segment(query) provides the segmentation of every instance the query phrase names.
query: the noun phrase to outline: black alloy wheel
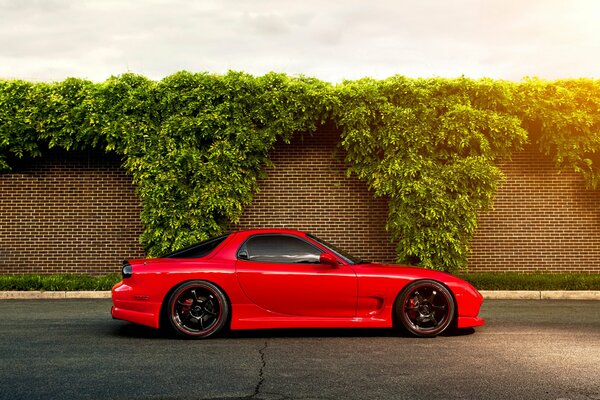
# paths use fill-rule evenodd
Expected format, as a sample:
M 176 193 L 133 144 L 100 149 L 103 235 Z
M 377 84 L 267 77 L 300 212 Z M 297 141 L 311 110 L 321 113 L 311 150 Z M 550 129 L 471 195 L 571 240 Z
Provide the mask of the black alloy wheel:
M 407 331 L 414 335 L 421 337 L 433 337 L 442 333 L 450 326 L 456 313 L 456 309 L 452 295 L 446 287 L 437 281 L 429 280 L 420 280 L 409 284 L 402 292 L 396 301 L 395 308 L 396 317 L 402 324 Z
M 221 331 L 227 322 L 229 314 L 229 306 L 226 298 L 222 291 L 212 283 L 204 281 L 190 281 L 182 284 L 176 288 L 170 296 L 167 310 L 170 323 L 177 333 L 190 338 L 205 338 L 216 334 Z

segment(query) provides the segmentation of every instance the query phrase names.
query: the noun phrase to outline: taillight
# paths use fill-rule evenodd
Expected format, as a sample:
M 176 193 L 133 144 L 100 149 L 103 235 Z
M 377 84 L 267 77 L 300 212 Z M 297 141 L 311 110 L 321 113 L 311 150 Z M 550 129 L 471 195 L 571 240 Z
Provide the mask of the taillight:
M 124 278 L 128 278 L 132 276 L 132 266 L 126 261 L 123 262 L 122 273 L 122 277 Z

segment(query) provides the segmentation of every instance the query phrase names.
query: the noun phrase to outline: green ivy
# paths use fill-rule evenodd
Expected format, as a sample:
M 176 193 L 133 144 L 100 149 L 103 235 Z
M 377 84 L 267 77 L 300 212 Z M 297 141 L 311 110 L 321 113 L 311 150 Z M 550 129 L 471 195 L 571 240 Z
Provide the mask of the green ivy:
M 6 170 L 11 169 L 7 161 L 7 155 L 19 158 L 28 157 L 35 157 L 41 154 L 38 144 L 39 136 L 34 119 L 36 112 L 35 106 L 43 102 L 40 95 L 42 84 L 34 84 L 22 81 L 0 81 L 0 170 Z
M 238 221 L 245 206 L 251 203 L 253 196 L 258 190 L 258 181 L 264 168 L 269 162 L 268 155 L 277 139 L 289 141 L 293 133 L 314 131 L 327 110 L 327 86 L 317 81 L 299 78 L 294 79 L 278 74 L 270 74 L 257 78 L 241 73 L 232 73 L 222 76 L 181 72 L 165 79 L 156 85 L 156 92 L 161 94 L 154 106 L 161 123 L 155 126 L 153 131 L 128 135 L 126 167 L 133 175 L 143 206 L 141 218 L 146 228 L 142 236 L 142 241 L 154 256 L 222 233 L 230 223 Z
M 314 132 L 318 124 L 325 122 L 332 102 L 330 85 L 311 78 L 295 78 L 273 73 L 256 78 L 244 73 L 233 72 L 223 75 L 181 72 L 156 82 L 131 73 L 116 77 L 99 84 L 73 78 L 54 84 L 0 80 L 0 168 L 9 169 L 5 156 L 34 157 L 41 155 L 40 146 L 80 149 L 92 147 L 115 152 L 123 156 L 124 166 L 132 176 L 142 203 L 141 219 L 145 228 L 140 240 L 150 255 L 155 256 L 178 249 L 223 232 L 230 223 L 238 221 L 244 208 L 258 190 L 258 181 L 265 166 L 269 164 L 268 154 L 277 140 L 289 141 L 294 132 Z
M 487 81 L 431 79 L 427 80 L 394 77 L 383 81 L 365 80 L 345 83 L 340 88 L 340 106 L 336 112 L 336 119 L 343 130 L 342 143 L 345 148 L 350 171 L 366 181 L 377 196 L 389 198 L 389 214 L 387 227 L 397 243 L 398 261 L 433 268 L 453 270 L 466 265 L 469 242 L 477 226 L 477 213 L 490 205 L 503 176 L 495 162 L 499 157 L 508 156 L 524 142 L 527 136 L 519 119 L 506 113 L 506 107 L 511 101 L 511 88 L 507 83 Z
M 520 117 L 544 153 L 553 156 L 559 170 L 571 170 L 582 174 L 589 188 L 597 188 L 600 182 L 600 80 L 582 79 L 550 82 L 537 79 L 530 79 L 516 86 L 515 105 L 515 114 Z
M 319 125 L 331 120 L 341 129 L 341 144 L 347 153 L 348 174 L 355 174 L 370 185 L 375 195 L 389 199 L 388 229 L 397 244 L 398 260 L 437 269 L 454 270 L 465 266 L 471 239 L 476 228 L 478 213 L 490 206 L 503 177 L 496 163 L 524 145 L 529 135 L 545 153 L 553 155 L 560 169 L 571 169 L 582 173 L 591 188 L 600 182 L 598 151 L 600 147 L 600 82 L 592 80 L 570 80 L 549 82 L 533 79 L 517 83 L 492 80 L 450 79 L 413 79 L 397 76 L 382 80 L 365 79 L 333 85 L 315 79 L 271 73 L 258 78 L 241 72 L 217 74 L 179 72 L 158 82 L 130 73 L 98 83 L 72 78 L 57 83 L 33 83 L 16 80 L 0 81 L 0 169 L 9 170 L 12 158 L 32 158 L 40 156 L 43 148 L 85 149 L 92 148 L 115 152 L 123 157 L 123 165 L 132 176 L 142 203 L 141 219 L 145 228 L 140 240 L 152 257 L 221 233 L 232 223 L 237 222 L 256 192 L 270 153 L 276 141 L 289 141 L 294 133 L 315 131 Z

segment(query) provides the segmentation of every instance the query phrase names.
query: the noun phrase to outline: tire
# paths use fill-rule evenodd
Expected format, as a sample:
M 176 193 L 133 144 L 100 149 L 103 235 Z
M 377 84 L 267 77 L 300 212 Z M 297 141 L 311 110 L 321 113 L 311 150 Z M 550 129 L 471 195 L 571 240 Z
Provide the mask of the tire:
M 453 297 L 449 290 L 439 282 L 431 280 L 420 280 L 411 283 L 404 288 L 395 303 L 395 314 L 396 318 L 409 333 L 419 337 L 434 337 L 442 333 L 449 328 L 453 321 L 456 313 L 456 309 Z
M 184 337 L 197 339 L 210 337 L 219 333 L 224 327 L 228 320 L 230 309 L 227 299 L 222 291 L 215 285 L 209 282 L 197 280 L 183 283 L 174 290 L 169 298 L 168 305 L 166 311 L 168 320 L 176 333 Z

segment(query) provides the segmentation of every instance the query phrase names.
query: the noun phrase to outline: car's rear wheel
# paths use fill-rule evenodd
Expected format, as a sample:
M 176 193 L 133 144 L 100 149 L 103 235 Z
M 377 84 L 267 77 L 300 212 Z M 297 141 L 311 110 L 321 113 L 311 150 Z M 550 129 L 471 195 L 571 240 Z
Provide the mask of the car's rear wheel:
M 442 333 L 451 325 L 455 315 L 456 309 L 452 295 L 446 287 L 437 281 L 429 280 L 420 280 L 409 284 L 401 293 L 396 301 L 395 308 L 396 318 L 404 327 L 409 332 L 414 335 L 421 337 L 433 337 Z
M 173 291 L 169 299 L 167 310 L 169 320 L 172 326 L 177 333 L 186 337 L 193 338 L 205 338 L 216 334 L 223 329 L 228 319 L 229 313 L 229 306 L 226 298 L 223 292 L 215 285 L 209 282 L 203 281 L 190 281 L 182 284 Z

